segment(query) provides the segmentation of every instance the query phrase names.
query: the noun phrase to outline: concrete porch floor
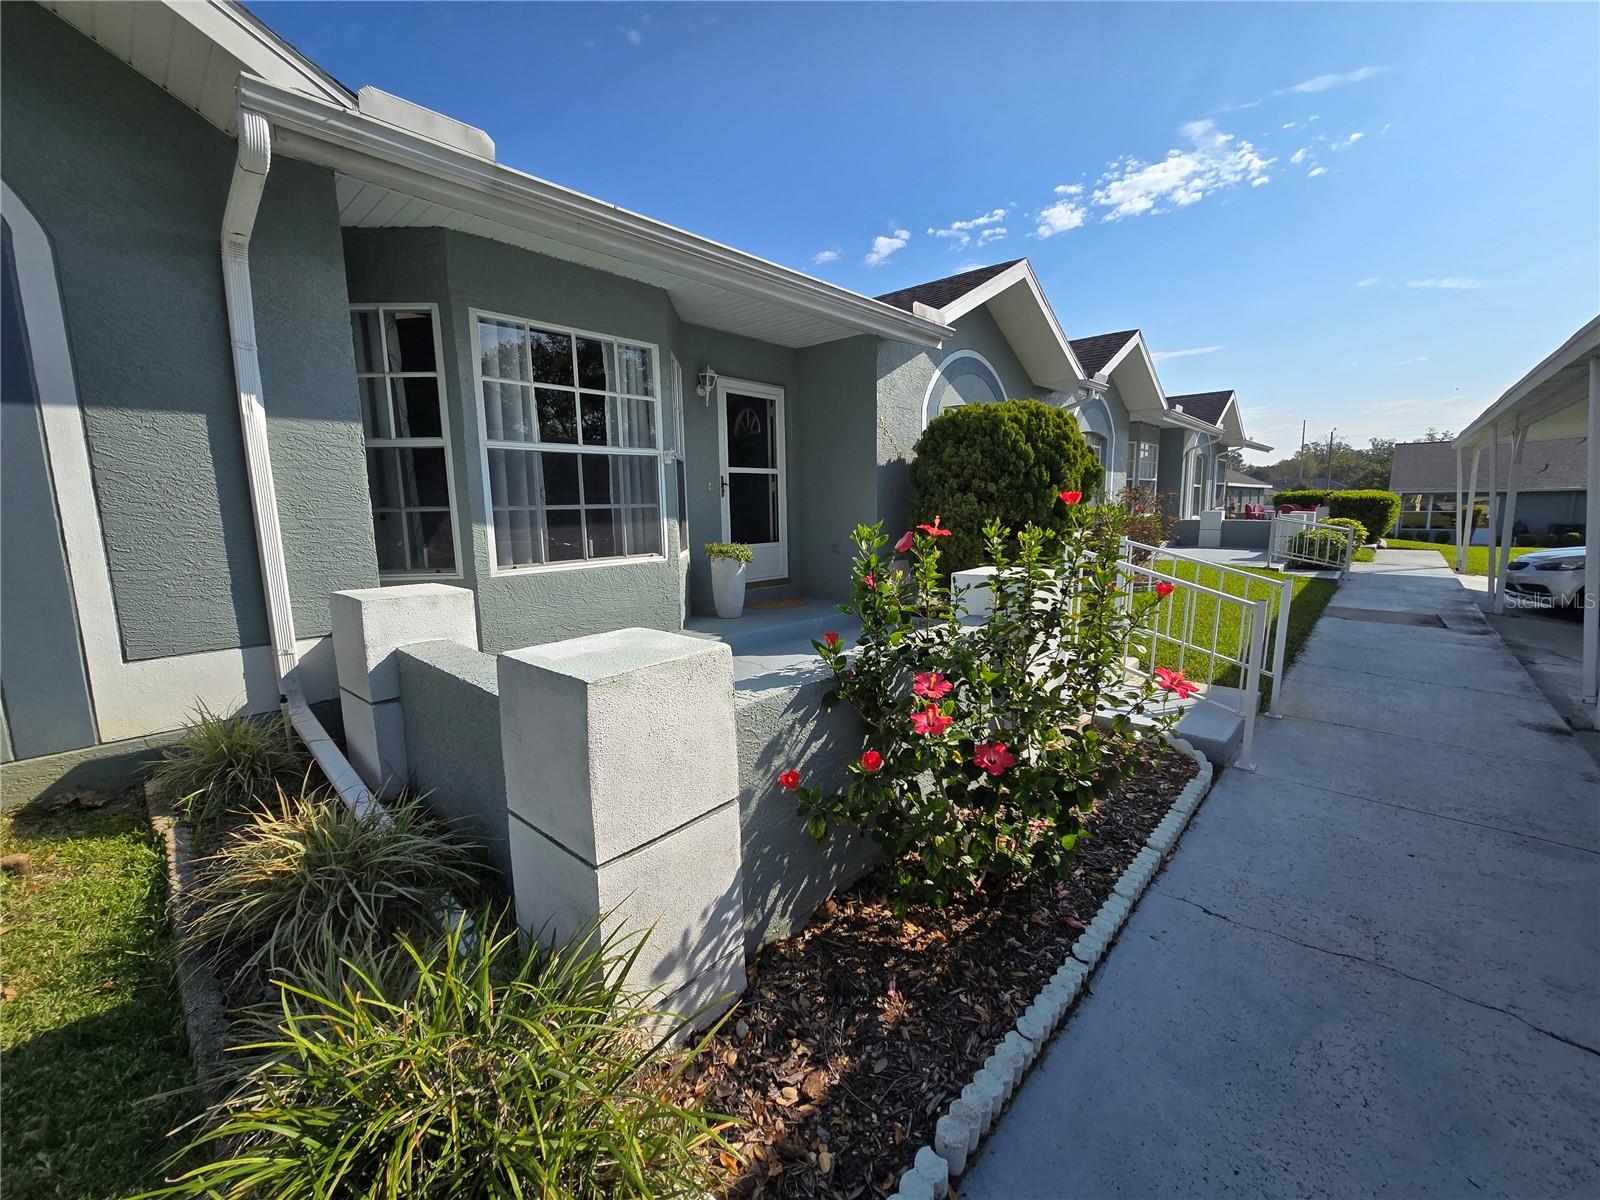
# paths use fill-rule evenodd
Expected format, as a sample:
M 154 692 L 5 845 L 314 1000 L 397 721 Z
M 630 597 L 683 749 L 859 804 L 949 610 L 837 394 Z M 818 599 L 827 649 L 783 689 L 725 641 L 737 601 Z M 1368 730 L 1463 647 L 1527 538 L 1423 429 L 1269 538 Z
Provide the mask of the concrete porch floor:
M 963 1200 L 1019 1200 L 1023 1197 L 1600 1195 L 1600 773 L 1437 553 L 1396 551 L 1355 568 L 1285 679 L 1283 719 L 1257 727 L 1257 773 L 1225 771 L 1109 955 L 1086 997 L 1027 1080 L 959 1188 Z
M 749 690 L 758 682 L 791 684 L 828 675 L 811 643 L 830 630 L 839 633 L 847 645 L 853 644 L 860 632 L 859 621 L 840 612 L 837 603 L 809 598 L 798 605 L 769 608 L 747 608 L 739 618 L 727 619 L 701 615 L 691 616 L 685 624 L 684 633 L 727 643 L 734 657 L 733 668 L 736 690 Z

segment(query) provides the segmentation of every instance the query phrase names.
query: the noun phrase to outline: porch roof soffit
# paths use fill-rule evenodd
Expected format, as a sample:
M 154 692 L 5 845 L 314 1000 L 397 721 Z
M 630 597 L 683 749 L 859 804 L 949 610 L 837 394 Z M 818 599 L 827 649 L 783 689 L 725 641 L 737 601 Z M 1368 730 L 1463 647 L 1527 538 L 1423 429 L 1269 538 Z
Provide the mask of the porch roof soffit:
M 1501 395 L 1458 435 L 1454 443 L 1458 450 L 1485 449 L 1493 439 L 1495 426 L 1503 442 L 1519 429 L 1526 430 L 1525 439 L 1538 441 L 1587 436 L 1588 361 L 1600 356 L 1600 316 L 1595 317 Z

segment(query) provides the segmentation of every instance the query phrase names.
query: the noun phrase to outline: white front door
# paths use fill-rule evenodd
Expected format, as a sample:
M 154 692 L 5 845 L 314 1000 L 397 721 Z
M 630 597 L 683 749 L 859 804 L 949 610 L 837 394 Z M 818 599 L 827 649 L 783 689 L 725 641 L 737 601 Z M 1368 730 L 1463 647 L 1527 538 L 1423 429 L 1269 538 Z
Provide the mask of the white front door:
M 722 378 L 717 385 L 723 538 L 751 545 L 755 555 L 746 577 L 751 581 L 785 579 L 788 575 L 786 532 L 784 393 L 781 387 Z

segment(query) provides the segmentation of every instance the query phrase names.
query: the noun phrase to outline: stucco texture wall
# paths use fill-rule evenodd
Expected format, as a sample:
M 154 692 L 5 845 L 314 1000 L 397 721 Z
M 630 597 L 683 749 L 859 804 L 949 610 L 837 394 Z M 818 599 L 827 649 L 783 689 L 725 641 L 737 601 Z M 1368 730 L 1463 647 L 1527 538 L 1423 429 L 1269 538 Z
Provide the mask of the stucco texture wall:
M 135 660 L 263 643 L 267 635 L 240 436 L 219 263 L 220 224 L 235 152 L 233 141 L 47 12 L 29 4 L 6 8 L 0 119 L 5 129 L 4 178 L 38 218 L 53 242 L 124 652 Z M 277 158 L 266 188 L 254 250 L 263 382 L 297 628 L 302 637 L 328 632 L 327 593 L 373 584 L 376 574 L 331 172 Z
M 793 473 L 803 505 L 804 534 L 799 551 L 807 595 L 841 600 L 850 594 L 851 534 L 857 524 L 874 522 L 879 516 L 876 487 L 878 432 L 876 398 L 877 338 L 855 337 L 804 349 L 800 353 L 804 421 L 800 423 L 798 464 Z M 886 531 L 892 539 L 899 531 Z
M 941 362 L 963 349 L 977 352 L 996 370 L 1008 399 L 1045 399 L 1047 393 L 1032 382 L 987 309 L 979 308 L 956 321 L 955 333 L 941 348 L 933 350 L 885 339 L 878 343 L 877 362 L 878 387 L 877 488 L 878 509 L 887 529 L 904 524 L 909 498 L 907 467 L 923 427 L 925 398 Z

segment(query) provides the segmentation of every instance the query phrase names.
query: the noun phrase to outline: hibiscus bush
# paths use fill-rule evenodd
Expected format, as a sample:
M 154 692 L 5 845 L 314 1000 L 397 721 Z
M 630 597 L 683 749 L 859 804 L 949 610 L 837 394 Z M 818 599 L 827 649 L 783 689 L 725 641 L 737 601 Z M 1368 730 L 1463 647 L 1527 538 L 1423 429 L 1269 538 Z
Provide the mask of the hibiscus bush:
M 880 524 L 855 529 L 854 596 L 844 608 L 863 625 L 859 645 L 848 652 L 834 633 L 814 643 L 837 680 L 829 701 L 850 703 L 868 728 L 867 746 L 837 794 L 810 788 L 793 769 L 782 774 L 778 784 L 796 793 L 808 830 L 820 842 L 838 822 L 865 832 L 891 861 L 896 902 L 944 903 L 998 880 L 1066 876 L 1088 811 L 1133 771 L 1151 730 L 1164 730 L 1176 716 L 1154 711 L 1156 684 L 1128 674 L 1124 663 L 1149 613 L 1172 589 L 1133 592 L 1117 563 L 1122 520 L 1116 508 L 1080 506 L 1081 492 L 1067 491 L 1056 500 L 1067 514 L 1063 535 L 1029 523 L 1013 539 L 992 519 L 983 532 L 992 574 L 989 613 L 978 623 L 968 618 L 966 597 L 950 594 L 941 546 L 953 534 L 937 518 L 906 534 L 892 549 L 910 556 L 910 574 L 894 565 Z M 1193 685 L 1175 675 L 1164 683 L 1169 692 Z M 1150 718 L 1141 729 L 1132 717 Z

